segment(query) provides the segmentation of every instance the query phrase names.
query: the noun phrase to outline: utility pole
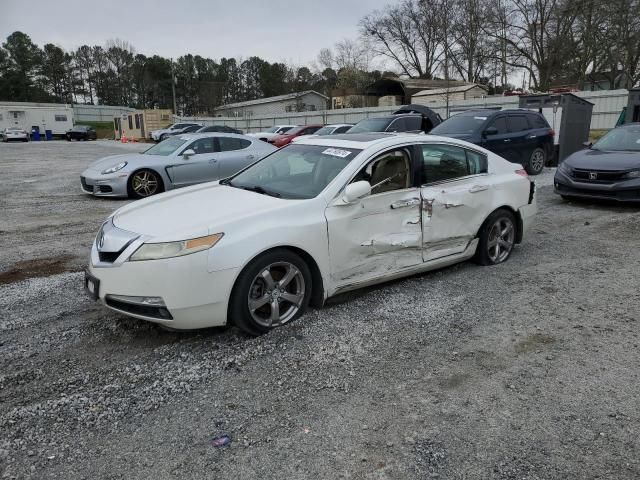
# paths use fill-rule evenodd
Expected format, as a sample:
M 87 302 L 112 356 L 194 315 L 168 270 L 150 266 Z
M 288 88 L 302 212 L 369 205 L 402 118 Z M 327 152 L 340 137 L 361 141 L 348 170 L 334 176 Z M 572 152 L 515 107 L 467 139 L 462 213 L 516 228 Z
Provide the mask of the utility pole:
M 176 93 L 175 90 L 175 79 L 174 68 L 173 59 L 170 59 L 171 65 L 171 79 L 172 87 L 173 107 L 173 111 L 174 115 L 177 115 Z

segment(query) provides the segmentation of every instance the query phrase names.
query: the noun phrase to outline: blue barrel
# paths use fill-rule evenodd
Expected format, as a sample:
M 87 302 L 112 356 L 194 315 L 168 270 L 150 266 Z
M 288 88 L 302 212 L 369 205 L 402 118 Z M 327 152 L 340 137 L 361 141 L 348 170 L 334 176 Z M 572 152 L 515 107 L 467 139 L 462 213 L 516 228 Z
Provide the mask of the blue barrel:
M 53 139 L 52 130 L 45 130 L 45 137 L 47 141 L 51 141 Z
M 35 129 L 32 129 L 32 133 L 31 131 L 33 141 L 40 141 L 40 134 L 39 130 Z

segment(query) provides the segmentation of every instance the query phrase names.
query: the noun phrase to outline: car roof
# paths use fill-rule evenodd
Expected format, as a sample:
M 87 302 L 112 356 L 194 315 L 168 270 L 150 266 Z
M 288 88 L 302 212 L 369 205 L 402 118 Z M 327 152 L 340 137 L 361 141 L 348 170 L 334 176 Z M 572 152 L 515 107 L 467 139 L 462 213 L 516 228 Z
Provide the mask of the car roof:
M 410 133 L 406 132 L 396 133 L 388 133 L 375 132 L 371 133 L 363 133 L 330 135 L 326 135 L 311 137 L 302 137 L 296 141 L 295 145 L 311 145 L 348 148 L 357 149 L 364 149 L 378 145 L 385 145 L 392 146 L 396 144 L 402 144 L 408 141 L 420 140 L 425 141 L 430 143 L 434 142 L 459 143 L 464 146 L 464 142 L 448 137 L 444 137 L 435 135 L 426 135 L 423 133 Z
M 173 136 L 180 138 L 184 140 L 193 140 L 198 138 L 219 137 L 223 137 L 240 138 L 248 140 L 255 141 L 257 138 L 239 134 L 223 132 L 204 132 L 202 133 L 188 133 L 180 134 Z

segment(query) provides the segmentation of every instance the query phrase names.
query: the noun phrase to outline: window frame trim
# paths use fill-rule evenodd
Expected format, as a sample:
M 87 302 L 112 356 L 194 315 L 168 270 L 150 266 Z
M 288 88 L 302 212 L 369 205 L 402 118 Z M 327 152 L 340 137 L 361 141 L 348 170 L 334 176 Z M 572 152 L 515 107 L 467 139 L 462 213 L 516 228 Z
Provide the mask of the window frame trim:
M 487 159 L 487 172 L 465 175 L 465 176 L 425 183 L 423 184 L 419 178 L 419 188 L 423 188 L 446 183 L 450 183 L 477 177 L 481 177 L 490 175 L 489 168 L 489 156 L 486 154 L 475 149 L 464 146 L 451 142 L 422 142 L 417 144 L 420 158 L 420 174 L 424 164 L 423 155 L 421 145 L 444 145 L 457 147 L 463 149 L 465 152 L 465 159 L 466 157 L 466 152 L 470 151 L 483 156 Z

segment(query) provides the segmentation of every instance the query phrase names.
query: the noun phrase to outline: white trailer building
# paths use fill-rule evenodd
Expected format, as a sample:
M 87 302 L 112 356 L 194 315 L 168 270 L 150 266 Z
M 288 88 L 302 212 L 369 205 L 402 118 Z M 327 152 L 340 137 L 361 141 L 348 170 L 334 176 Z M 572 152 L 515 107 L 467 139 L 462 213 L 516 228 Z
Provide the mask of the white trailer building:
M 41 135 L 44 135 L 46 130 L 51 130 L 53 135 L 64 135 L 67 130 L 73 127 L 73 110 L 72 106 L 64 104 L 20 102 L 0 102 L 0 130 L 9 127 L 19 127 L 31 132 L 33 127 L 38 127 Z
M 214 110 L 216 116 L 233 117 L 243 117 L 245 118 L 262 115 L 274 115 L 295 112 L 321 111 L 326 110 L 327 106 L 328 97 L 317 92 L 310 90 L 306 91 L 277 96 L 230 104 L 222 105 Z

